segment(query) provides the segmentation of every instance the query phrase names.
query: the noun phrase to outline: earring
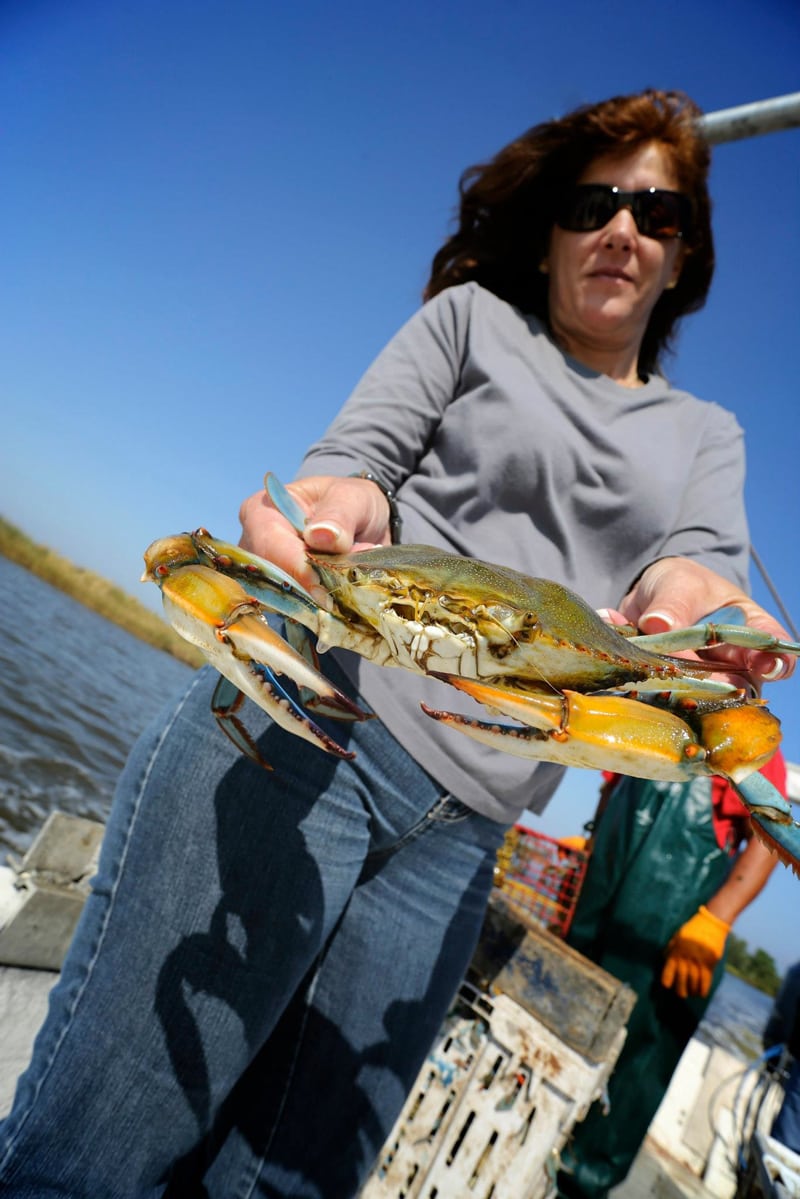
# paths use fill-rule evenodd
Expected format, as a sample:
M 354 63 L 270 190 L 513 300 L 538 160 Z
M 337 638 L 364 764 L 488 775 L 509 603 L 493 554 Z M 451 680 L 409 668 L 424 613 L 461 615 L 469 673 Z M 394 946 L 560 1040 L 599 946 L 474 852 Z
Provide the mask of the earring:
M 549 274 L 549 265 L 546 258 L 543 258 L 540 263 L 538 267 L 538 272 L 545 275 Z

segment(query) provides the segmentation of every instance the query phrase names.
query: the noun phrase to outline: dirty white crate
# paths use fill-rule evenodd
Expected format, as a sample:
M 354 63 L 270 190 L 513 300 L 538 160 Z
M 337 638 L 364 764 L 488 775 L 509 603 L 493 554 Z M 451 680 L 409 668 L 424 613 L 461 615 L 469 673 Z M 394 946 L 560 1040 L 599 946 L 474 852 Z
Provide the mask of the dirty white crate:
M 369 1179 L 361 1193 L 362 1199 L 543 1199 L 553 1193 L 557 1156 L 575 1123 L 584 1117 L 591 1103 L 600 1096 L 624 1042 L 624 1026 L 618 1029 L 602 1061 L 592 1061 L 580 1054 L 506 994 L 492 995 L 465 983 L 454 1011 L 447 1019 Z

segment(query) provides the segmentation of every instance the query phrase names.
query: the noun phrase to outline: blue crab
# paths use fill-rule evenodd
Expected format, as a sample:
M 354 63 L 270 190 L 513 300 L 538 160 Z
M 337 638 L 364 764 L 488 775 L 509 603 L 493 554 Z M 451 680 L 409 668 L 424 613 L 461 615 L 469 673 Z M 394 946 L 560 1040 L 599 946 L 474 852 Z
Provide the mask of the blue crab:
M 427 546 L 380 547 L 346 555 L 307 555 L 330 599 L 331 610 L 321 607 L 297 581 L 266 561 L 199 529 L 154 541 L 146 551 L 144 579 L 159 584 L 168 618 L 182 636 L 200 647 L 222 676 L 211 705 L 221 726 L 243 752 L 269 768 L 237 713 L 246 694 L 278 723 L 326 751 L 350 757 L 313 719 L 314 710 L 346 720 L 367 717 L 319 671 L 317 652 L 334 646 L 351 650 L 380 665 L 401 667 L 444 680 L 486 706 L 519 722 L 516 726 L 472 719 L 423 706 L 426 715 L 491 746 L 525 757 L 680 782 L 699 774 L 721 774 L 732 782 L 750 811 L 757 834 L 798 872 L 800 833 L 787 803 L 758 771 L 780 745 L 780 721 L 759 701 L 710 676 L 714 665 L 656 652 L 725 642 L 777 653 L 800 654 L 800 646 L 736 625 L 706 624 L 658 639 L 627 635 L 602 620 L 581 598 L 558 584 Z M 273 476 L 266 480 L 272 498 L 299 530 L 304 515 Z M 286 617 L 287 641 L 267 623 L 270 613 Z M 303 629 L 316 635 L 316 651 L 310 648 Z M 292 679 L 298 690 L 294 696 L 281 679 Z

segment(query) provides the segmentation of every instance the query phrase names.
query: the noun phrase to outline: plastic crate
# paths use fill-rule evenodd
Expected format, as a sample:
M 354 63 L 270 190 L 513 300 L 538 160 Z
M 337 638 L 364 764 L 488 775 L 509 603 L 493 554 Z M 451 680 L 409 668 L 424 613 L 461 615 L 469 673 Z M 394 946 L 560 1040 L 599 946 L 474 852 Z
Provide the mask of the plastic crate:
M 624 1041 L 625 1028 L 619 1028 L 604 1062 L 589 1062 L 507 995 L 489 996 L 464 983 L 456 1007 L 444 1025 L 372 1173 L 360 1195 L 360 1199 L 514 1199 L 551 1199 L 555 1194 L 555 1176 L 559 1154 L 576 1121 L 582 1120 L 592 1101 L 600 1096 Z
M 562 938 L 568 933 L 588 863 L 589 854 L 520 824 L 509 831 L 499 852 L 494 882 L 515 909 L 542 928 Z

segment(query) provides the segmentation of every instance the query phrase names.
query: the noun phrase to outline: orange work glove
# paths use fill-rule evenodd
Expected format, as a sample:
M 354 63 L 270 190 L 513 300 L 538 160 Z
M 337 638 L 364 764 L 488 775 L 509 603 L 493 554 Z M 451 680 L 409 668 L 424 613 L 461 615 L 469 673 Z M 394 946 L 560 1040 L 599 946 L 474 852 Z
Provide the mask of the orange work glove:
M 708 995 L 714 970 L 723 954 L 727 937 L 731 926 L 713 914 L 703 904 L 694 916 L 677 931 L 667 946 L 661 980 L 662 986 L 672 988 L 683 998 L 696 995 L 704 997 Z

